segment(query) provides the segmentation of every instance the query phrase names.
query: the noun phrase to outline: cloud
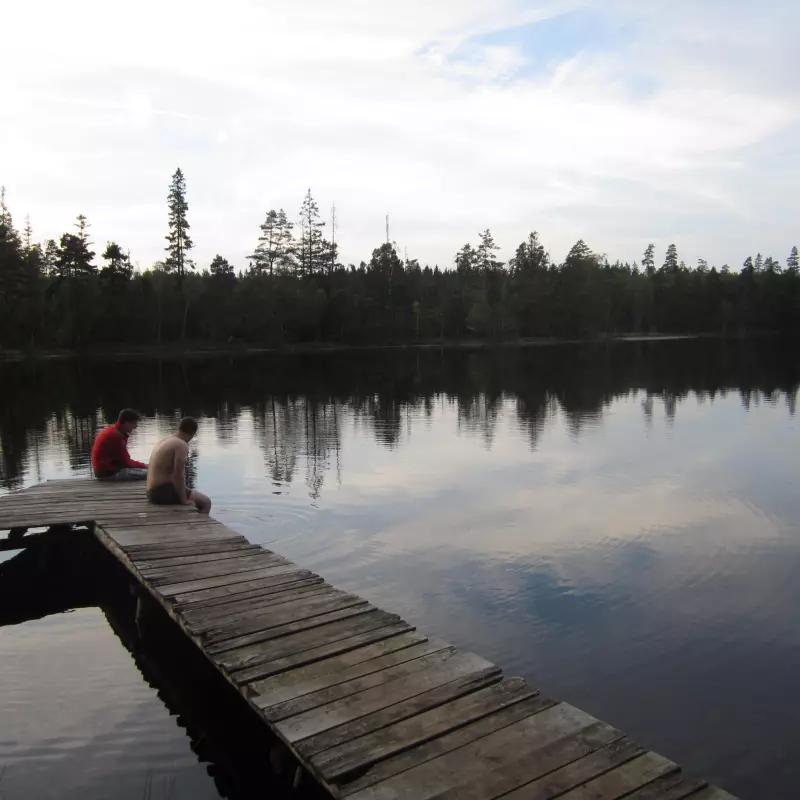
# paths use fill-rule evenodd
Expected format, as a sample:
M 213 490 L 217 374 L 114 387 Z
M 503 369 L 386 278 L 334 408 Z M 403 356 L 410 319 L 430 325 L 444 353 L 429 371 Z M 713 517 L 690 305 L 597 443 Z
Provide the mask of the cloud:
M 145 1 L 130 9 L 90 0 L 77 10 L 49 0 L 15 4 L 7 18 L 7 101 L 0 113 L 0 175 L 18 218 L 29 212 L 38 237 L 57 236 L 80 211 L 91 218 L 95 242 L 118 239 L 144 267 L 162 256 L 167 183 L 177 164 L 187 176 L 196 261 L 202 266 L 218 251 L 243 267 L 267 208 L 284 207 L 293 216 L 309 184 L 326 214 L 335 201 L 343 259 L 358 262 L 381 242 L 386 211 L 400 249 L 424 262 L 449 265 L 459 245 L 491 226 L 507 257 L 532 227 L 559 258 L 579 236 L 612 258 L 637 259 L 649 240 L 664 248 L 674 239 L 684 259 L 736 264 L 758 249 L 783 258 L 793 243 L 800 204 L 790 180 L 800 162 L 795 142 L 800 118 L 792 39 L 799 12 L 786 0 L 759 7 L 747 2 L 576 2 L 415 0 L 402 4 L 348 0 L 341 3 L 236 0 L 228 4 Z

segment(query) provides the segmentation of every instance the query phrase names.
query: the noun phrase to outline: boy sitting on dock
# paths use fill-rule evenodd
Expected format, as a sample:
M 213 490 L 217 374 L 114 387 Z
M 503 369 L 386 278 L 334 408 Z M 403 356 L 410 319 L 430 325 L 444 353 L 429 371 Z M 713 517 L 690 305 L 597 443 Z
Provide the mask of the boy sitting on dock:
M 141 480 L 147 478 L 147 464 L 132 459 L 128 451 L 128 440 L 130 435 L 138 426 L 141 416 L 137 411 L 127 408 L 119 413 L 117 422 L 101 431 L 94 442 L 91 454 L 91 462 L 95 477 L 101 480 Z
M 186 417 L 180 420 L 177 433 L 167 437 L 158 442 L 151 453 L 149 470 L 147 477 L 147 497 L 150 502 L 157 505 L 185 505 L 194 504 L 200 513 L 208 514 L 212 503 L 207 496 L 195 490 L 190 490 L 186 487 L 185 468 L 189 450 L 188 443 L 197 432 L 198 424 L 194 418 Z

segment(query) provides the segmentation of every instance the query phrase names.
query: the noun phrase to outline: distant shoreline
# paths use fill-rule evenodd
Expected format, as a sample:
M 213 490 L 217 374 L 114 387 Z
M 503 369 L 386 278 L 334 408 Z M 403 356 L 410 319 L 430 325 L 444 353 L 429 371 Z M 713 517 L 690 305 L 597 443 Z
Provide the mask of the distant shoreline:
M 578 339 L 467 340 L 416 342 L 396 344 L 354 345 L 334 343 L 308 343 L 279 346 L 218 346 L 197 344 L 156 346 L 150 345 L 137 348 L 121 348 L 51 349 L 27 351 L 15 350 L 0 350 L 0 363 L 55 360 L 79 358 L 166 358 L 268 354 L 284 355 L 325 353 L 362 352 L 381 350 L 405 350 L 522 348 L 577 344 L 601 344 L 625 342 L 643 342 L 725 338 L 720 334 L 634 334 Z

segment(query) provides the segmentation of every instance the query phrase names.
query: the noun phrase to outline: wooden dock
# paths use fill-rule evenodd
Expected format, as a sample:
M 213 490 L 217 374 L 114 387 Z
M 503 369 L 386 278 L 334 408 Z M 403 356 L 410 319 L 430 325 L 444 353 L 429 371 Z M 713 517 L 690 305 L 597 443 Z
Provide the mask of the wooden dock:
M 684 777 L 676 763 L 643 748 L 611 726 L 570 705 L 544 696 L 520 678 L 505 678 L 499 668 L 480 657 L 421 634 L 403 620 L 325 582 L 323 578 L 246 539 L 229 528 L 186 507 L 157 507 L 147 504 L 142 483 L 116 484 L 77 479 L 50 481 L 0 498 L 0 531 L 12 532 L 6 546 L 25 546 L 31 528 L 85 524 L 234 687 L 296 759 L 333 797 L 351 800 L 421 800 L 535 800 L 558 797 L 568 800 L 683 800 L 733 800 L 731 795 L 698 779 Z

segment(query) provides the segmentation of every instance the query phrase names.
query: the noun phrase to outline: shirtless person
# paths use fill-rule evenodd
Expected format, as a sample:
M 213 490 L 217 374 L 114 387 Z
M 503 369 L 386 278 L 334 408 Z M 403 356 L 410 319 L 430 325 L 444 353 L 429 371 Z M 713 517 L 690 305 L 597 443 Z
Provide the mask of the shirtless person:
M 197 421 L 189 416 L 180 421 L 177 433 L 159 441 L 153 449 L 150 459 L 147 480 L 147 497 L 150 502 L 157 505 L 185 505 L 194 504 L 200 513 L 209 514 L 211 502 L 207 496 L 197 491 L 189 491 L 186 486 L 185 472 L 186 460 L 189 452 L 188 443 L 196 434 L 198 427 Z

